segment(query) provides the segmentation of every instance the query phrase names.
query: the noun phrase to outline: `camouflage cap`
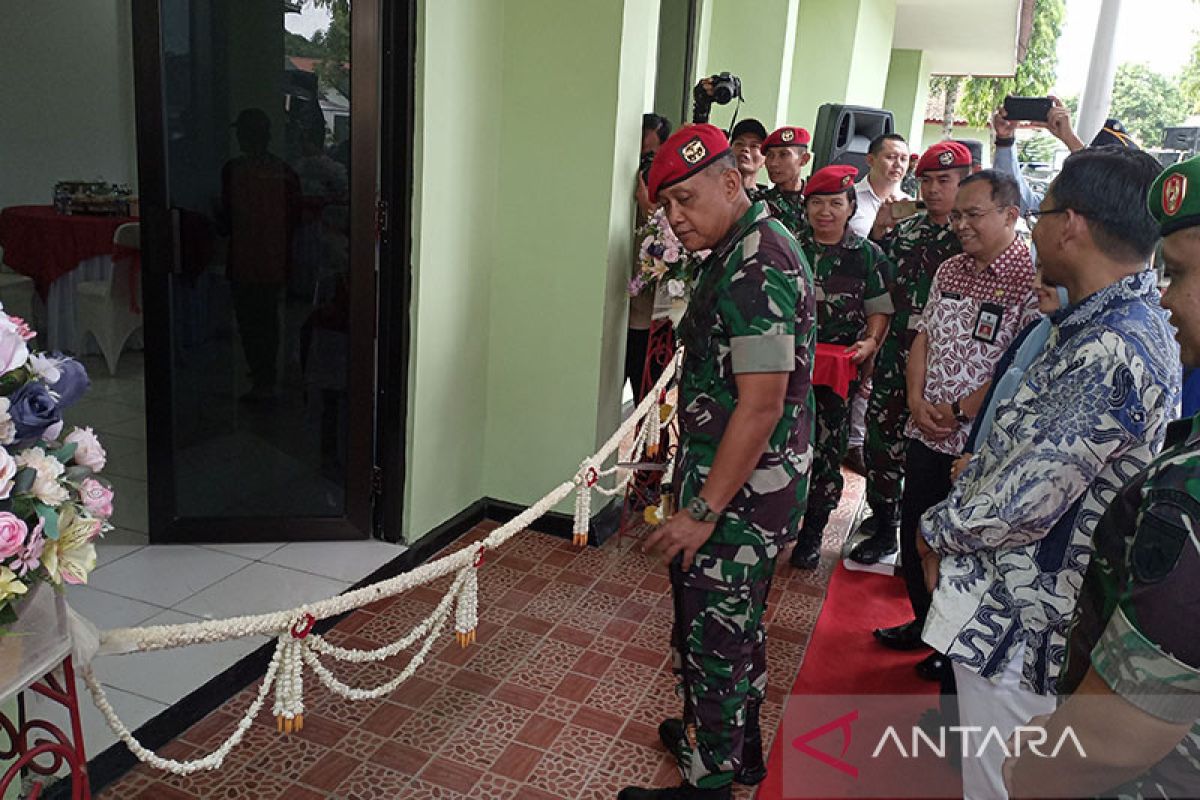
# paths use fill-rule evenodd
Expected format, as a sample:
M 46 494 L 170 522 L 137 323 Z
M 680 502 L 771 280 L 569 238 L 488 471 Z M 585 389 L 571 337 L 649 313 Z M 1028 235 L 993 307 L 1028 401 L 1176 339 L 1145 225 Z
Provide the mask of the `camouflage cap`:
M 1170 166 L 1161 173 L 1151 186 L 1148 197 L 1149 210 L 1159 223 L 1161 235 L 1165 237 L 1179 230 L 1200 225 L 1200 194 L 1192 190 L 1191 183 L 1200 181 L 1200 155 Z

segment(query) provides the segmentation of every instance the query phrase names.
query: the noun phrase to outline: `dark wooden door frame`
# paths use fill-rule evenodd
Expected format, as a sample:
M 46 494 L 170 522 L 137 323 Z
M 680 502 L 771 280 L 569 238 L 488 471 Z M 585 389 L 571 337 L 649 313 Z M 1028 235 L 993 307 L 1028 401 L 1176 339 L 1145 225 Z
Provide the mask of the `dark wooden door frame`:
M 290 540 L 352 539 L 386 531 L 389 538 L 399 538 L 403 491 L 382 491 L 386 487 L 403 487 L 407 402 L 411 230 L 413 83 L 415 72 L 415 0 L 355 0 L 352 22 L 351 224 L 350 341 L 357 343 L 349 355 L 350 396 L 374 398 L 372 410 L 351 408 L 344 518 L 295 518 L 284 527 L 264 526 L 263 518 L 180 518 L 176 513 L 171 415 L 172 407 L 171 367 L 170 294 L 165 274 L 174 268 L 174 246 L 168 186 L 160 0 L 132 0 L 138 171 L 142 219 L 147 376 L 146 389 L 150 528 L 153 542 L 250 541 L 281 535 Z

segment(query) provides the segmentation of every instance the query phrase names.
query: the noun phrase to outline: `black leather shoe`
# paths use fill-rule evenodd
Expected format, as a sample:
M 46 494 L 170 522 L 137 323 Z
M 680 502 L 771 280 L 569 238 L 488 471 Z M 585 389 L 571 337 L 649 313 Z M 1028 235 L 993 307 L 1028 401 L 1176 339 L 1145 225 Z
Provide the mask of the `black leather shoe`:
M 888 529 L 884 532 L 876 532 L 856 545 L 849 554 L 849 558 L 857 563 L 868 565 L 876 564 L 883 558 L 897 552 L 898 548 L 897 538 L 894 529 Z
M 879 643 L 891 649 L 903 651 L 909 651 L 923 648 L 928 646 L 921 639 L 923 625 L 915 619 L 901 625 L 888 628 L 875 629 L 872 634 Z
M 762 755 L 761 731 L 759 727 L 757 706 L 747 705 L 747 720 L 743 748 L 743 763 L 734 776 L 735 783 L 748 786 L 756 785 L 765 779 L 767 772 Z M 660 723 L 658 730 L 660 740 L 664 746 L 677 760 L 681 762 L 685 735 L 683 719 L 669 718 Z
M 933 682 L 941 682 L 947 673 L 952 669 L 949 659 L 940 653 L 934 652 L 917 664 L 915 668 L 918 675 L 921 679 Z
M 717 789 L 701 789 L 685 783 L 677 787 L 665 788 L 649 788 L 629 787 L 622 789 L 618 795 L 617 800 L 732 800 L 732 787 L 728 785 Z
M 862 446 L 849 448 L 843 461 L 843 465 L 859 475 L 866 476 L 866 468 Z

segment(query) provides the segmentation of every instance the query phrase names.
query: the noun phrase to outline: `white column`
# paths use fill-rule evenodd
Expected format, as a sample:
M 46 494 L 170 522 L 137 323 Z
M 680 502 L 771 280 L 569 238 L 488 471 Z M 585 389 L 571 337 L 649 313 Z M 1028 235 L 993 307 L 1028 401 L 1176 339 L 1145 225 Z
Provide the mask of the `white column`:
M 1099 132 L 1108 116 L 1115 70 L 1115 35 L 1121 8 L 1121 0 L 1102 0 L 1095 36 L 1088 75 L 1081 98 L 1076 131 L 1082 141 L 1089 142 Z

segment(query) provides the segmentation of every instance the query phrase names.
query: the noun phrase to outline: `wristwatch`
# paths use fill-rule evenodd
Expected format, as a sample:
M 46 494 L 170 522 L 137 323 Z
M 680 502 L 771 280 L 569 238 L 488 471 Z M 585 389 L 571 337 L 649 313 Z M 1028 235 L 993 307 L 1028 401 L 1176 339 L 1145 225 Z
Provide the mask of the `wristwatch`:
M 962 410 L 958 401 L 959 400 L 954 400 L 951 405 L 951 409 L 955 419 L 958 423 L 963 424 L 970 422 L 970 418 L 965 415 Z
M 691 518 L 699 522 L 709 523 L 717 521 L 721 515 L 712 509 L 702 496 L 696 495 L 687 505 L 685 511 Z

